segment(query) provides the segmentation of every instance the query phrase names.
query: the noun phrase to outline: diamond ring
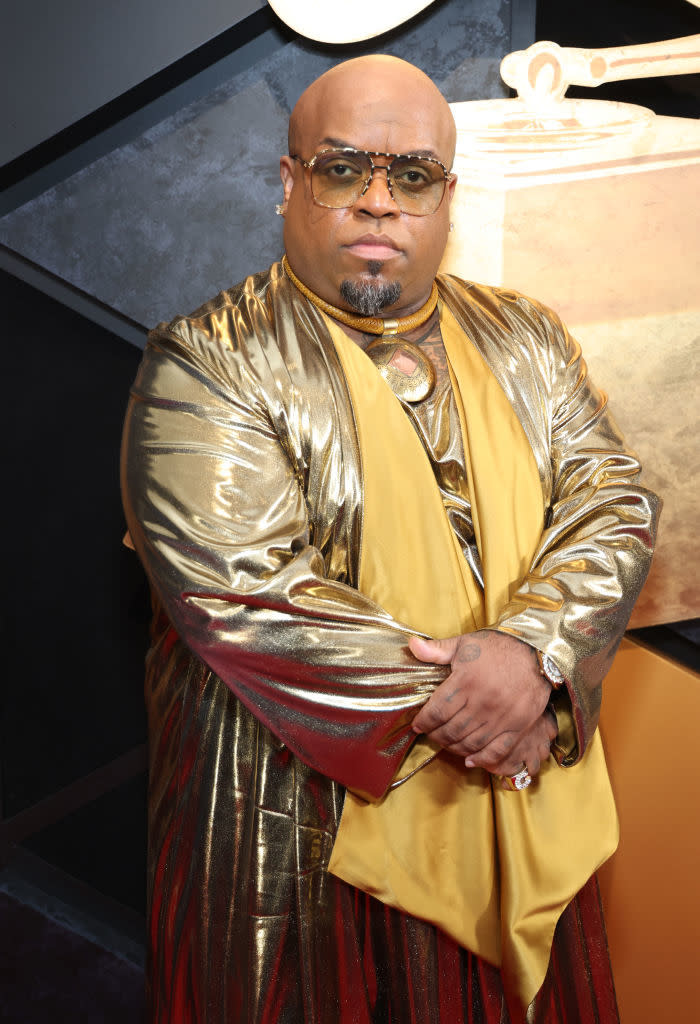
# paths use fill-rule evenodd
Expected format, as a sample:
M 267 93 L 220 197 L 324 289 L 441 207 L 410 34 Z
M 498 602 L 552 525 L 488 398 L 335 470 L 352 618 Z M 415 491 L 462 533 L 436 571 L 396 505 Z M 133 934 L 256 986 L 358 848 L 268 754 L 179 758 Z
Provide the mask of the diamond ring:
M 512 790 L 519 791 L 527 788 L 533 781 L 526 764 L 523 761 L 523 768 L 516 774 L 504 777 L 509 786 Z

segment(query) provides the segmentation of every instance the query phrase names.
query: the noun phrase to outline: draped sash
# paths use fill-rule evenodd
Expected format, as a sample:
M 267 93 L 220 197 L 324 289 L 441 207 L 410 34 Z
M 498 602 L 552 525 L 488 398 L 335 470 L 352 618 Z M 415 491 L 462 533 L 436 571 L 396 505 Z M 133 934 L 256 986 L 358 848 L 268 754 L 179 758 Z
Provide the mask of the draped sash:
M 617 818 L 600 739 L 597 733 L 578 765 L 562 770 L 551 757 L 532 786 L 524 792 L 505 792 L 481 769 L 466 770 L 461 759 L 435 749 L 420 737 L 402 766 L 397 782 L 380 802 L 371 805 L 348 791 L 329 867 L 330 872 L 396 908 L 436 924 L 466 948 L 501 968 L 505 983 L 526 1007 L 538 992 L 546 972 L 554 930 L 561 912 L 591 875 L 615 850 L 618 838 Z M 359 589 L 412 629 L 439 638 L 472 631 L 492 623 L 528 571 L 544 525 L 542 491 L 534 455 L 517 418 L 497 380 L 447 308 L 441 304 L 441 327 L 460 419 L 475 533 L 484 572 L 484 592 L 476 583 L 449 522 L 427 454 L 402 407 L 365 353 L 331 321 L 327 322 L 347 379 L 358 435 L 363 469 L 364 507 Z

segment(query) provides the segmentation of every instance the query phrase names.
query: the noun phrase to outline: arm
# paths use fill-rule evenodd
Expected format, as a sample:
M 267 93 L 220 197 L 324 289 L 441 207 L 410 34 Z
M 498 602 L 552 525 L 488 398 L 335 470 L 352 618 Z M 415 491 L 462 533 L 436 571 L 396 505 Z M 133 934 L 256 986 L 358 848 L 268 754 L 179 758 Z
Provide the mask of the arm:
M 640 485 L 641 464 L 624 440 L 608 408 L 607 398 L 591 381 L 579 346 L 556 315 L 533 304 L 533 315 L 537 317 L 549 355 L 550 379 L 546 396 L 551 423 L 550 446 L 553 484 L 545 529 L 530 572 L 493 626 L 549 655 L 563 673 L 574 716 L 577 744 L 564 763 L 576 763 L 596 729 L 599 717 L 602 681 L 609 670 L 650 566 L 661 503 L 657 496 Z
M 536 392 L 527 396 L 538 436 L 545 438 L 552 483 L 544 531 L 530 571 L 488 632 L 429 644 L 412 640 L 411 648 L 417 657 L 452 665 L 452 673 L 414 720 L 416 728 L 472 762 L 502 773 L 531 757 L 537 761 L 542 741 L 541 715 L 552 693 L 539 673 L 534 648 L 550 655 L 566 676 L 567 689 L 556 694 L 554 709 L 563 725 L 572 708 L 576 735 L 556 755 L 566 765 L 579 759 L 597 724 L 601 681 L 608 669 L 650 564 L 657 514 L 657 499 L 638 485 L 639 463 L 626 447 L 608 411 L 606 401 L 590 382 L 579 348 L 555 316 L 519 296 L 509 310 L 510 326 L 521 354 L 523 381 L 536 375 Z
M 411 719 L 446 671 L 414 661 L 407 648 L 408 631 L 352 587 L 328 576 L 326 554 L 311 543 L 311 525 L 300 478 L 268 413 L 258 356 L 216 351 L 224 370 L 185 339 L 163 333 L 150 344 L 133 390 L 126 421 L 122 463 L 123 494 L 129 528 L 137 550 L 173 624 L 186 643 L 288 747 L 309 765 L 362 793 L 377 797 L 387 788 L 412 741 Z

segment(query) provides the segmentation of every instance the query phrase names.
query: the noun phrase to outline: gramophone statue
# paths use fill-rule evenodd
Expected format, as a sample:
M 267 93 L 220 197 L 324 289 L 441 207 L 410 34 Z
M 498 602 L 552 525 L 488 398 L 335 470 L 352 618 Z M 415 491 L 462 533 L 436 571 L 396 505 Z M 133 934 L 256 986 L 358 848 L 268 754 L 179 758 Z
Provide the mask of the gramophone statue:
M 594 86 L 614 79 L 700 72 L 700 35 L 663 42 L 599 50 L 579 50 L 544 41 L 503 58 L 501 76 L 518 94 L 517 98 L 451 104 L 458 126 L 456 198 L 453 207 L 455 227 L 442 268 L 473 280 L 509 286 L 552 304 L 579 338 L 595 378 L 608 392 L 620 425 L 642 456 L 649 485 L 663 493 L 665 504 L 657 551 L 649 580 L 636 608 L 632 625 L 642 626 L 685 619 L 700 615 L 700 576 L 691 556 L 698 532 L 697 493 L 697 407 L 693 368 L 697 372 L 700 319 L 700 238 L 696 203 L 700 190 L 700 121 L 658 116 L 644 107 L 592 99 L 566 99 L 569 84 Z

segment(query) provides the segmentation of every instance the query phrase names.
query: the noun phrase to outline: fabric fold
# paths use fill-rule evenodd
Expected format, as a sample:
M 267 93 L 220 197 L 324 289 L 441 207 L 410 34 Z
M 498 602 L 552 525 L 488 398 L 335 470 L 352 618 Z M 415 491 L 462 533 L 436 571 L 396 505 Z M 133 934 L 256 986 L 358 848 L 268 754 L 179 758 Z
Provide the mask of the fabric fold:
M 400 910 L 433 922 L 466 948 L 502 968 L 505 982 L 526 1007 L 535 996 L 546 973 L 553 932 L 562 910 L 617 845 L 617 820 L 600 740 L 596 738 L 578 766 L 563 771 L 550 758 L 535 785 L 519 794 L 492 787 L 488 772 L 464 769 L 462 761 L 418 739 L 397 777 L 404 778 L 424 761 L 426 765 L 374 805 L 348 793 L 328 870 Z M 483 593 L 474 579 L 450 524 L 426 454 L 402 407 L 362 350 L 329 320 L 328 325 L 345 372 L 358 431 L 364 486 L 364 519 L 358 589 L 416 631 L 439 638 L 472 631 L 493 623 L 529 570 L 544 526 L 544 504 L 538 467 L 524 431 L 500 384 L 445 305 L 441 307 L 441 327 L 459 410 L 476 537 L 484 571 Z

